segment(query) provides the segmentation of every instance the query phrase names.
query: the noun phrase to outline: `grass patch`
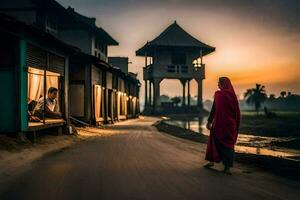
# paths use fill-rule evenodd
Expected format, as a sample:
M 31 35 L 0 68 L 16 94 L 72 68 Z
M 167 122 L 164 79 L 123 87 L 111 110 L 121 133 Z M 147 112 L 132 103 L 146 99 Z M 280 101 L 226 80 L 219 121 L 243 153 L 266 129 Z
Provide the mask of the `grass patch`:
M 256 112 L 252 112 L 242 112 L 241 122 L 240 127 L 240 132 L 244 134 L 249 134 L 257 136 L 283 137 L 300 137 L 300 112 L 284 111 L 277 111 L 275 112 L 277 116 L 272 118 L 268 118 L 262 113 L 257 114 Z

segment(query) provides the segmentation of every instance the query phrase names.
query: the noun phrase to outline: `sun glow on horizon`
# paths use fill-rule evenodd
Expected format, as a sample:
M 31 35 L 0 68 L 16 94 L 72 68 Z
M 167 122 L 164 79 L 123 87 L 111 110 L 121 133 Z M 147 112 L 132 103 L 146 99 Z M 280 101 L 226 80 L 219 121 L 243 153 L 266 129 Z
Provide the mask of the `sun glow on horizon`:
M 142 71 L 144 64 L 144 58 L 135 56 L 135 51 L 145 44 L 145 42 L 153 39 L 175 20 L 189 33 L 199 40 L 217 48 L 215 52 L 203 58 L 206 65 L 206 78 L 203 83 L 203 99 L 212 99 L 214 92 L 217 88 L 218 77 L 227 76 L 231 79 L 238 95 L 243 94 L 247 88 L 252 88 L 257 83 L 265 85 L 268 94 L 274 93 L 278 94 L 283 90 L 300 94 L 300 28 L 296 18 L 286 18 L 287 13 L 293 12 L 290 16 L 299 16 L 292 7 L 284 10 L 276 5 L 267 7 L 260 1 L 253 3 L 238 1 L 234 3 L 230 2 L 218 1 L 213 2 L 208 0 L 194 2 L 191 4 L 190 0 L 184 1 L 176 1 L 171 4 L 160 1 L 147 1 L 129 2 L 130 6 L 136 3 L 136 7 L 129 6 L 124 2 L 113 3 L 112 1 L 103 5 L 100 0 L 97 4 L 93 0 L 88 0 L 84 5 L 77 1 L 78 11 L 97 18 L 97 23 L 116 39 L 121 45 L 109 48 L 109 56 L 129 56 L 131 63 L 129 70 L 137 73 L 142 84 L 141 91 L 141 101 L 144 97 L 144 85 Z M 182 89 L 170 87 L 168 91 L 170 95 L 182 95 Z M 196 84 L 191 84 L 191 91 L 197 91 Z M 60 0 L 66 4 L 71 0 Z M 71 3 L 76 7 L 75 2 Z

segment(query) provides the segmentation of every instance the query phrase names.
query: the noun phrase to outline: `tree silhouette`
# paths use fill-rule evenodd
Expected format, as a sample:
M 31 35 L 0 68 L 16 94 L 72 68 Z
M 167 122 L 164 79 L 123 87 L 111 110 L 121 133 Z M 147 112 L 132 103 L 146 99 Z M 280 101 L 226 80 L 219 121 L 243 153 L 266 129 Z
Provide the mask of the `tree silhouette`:
M 286 91 L 282 91 L 280 94 L 283 99 L 286 95 L 287 94 Z
M 264 86 L 260 84 L 256 84 L 256 87 L 254 88 L 248 89 L 244 94 L 245 100 L 246 98 L 246 103 L 250 105 L 254 105 L 254 107 L 258 115 L 259 108 L 260 109 L 263 102 L 267 99 L 267 95 L 265 90 L 265 86 Z
M 270 94 L 269 99 L 271 100 L 275 100 L 276 98 L 275 94 Z
M 175 97 L 171 98 L 171 100 L 177 107 L 178 105 L 181 101 L 180 97 Z
M 160 101 L 163 102 L 170 102 L 171 101 L 169 96 L 167 95 L 161 95 L 160 97 Z

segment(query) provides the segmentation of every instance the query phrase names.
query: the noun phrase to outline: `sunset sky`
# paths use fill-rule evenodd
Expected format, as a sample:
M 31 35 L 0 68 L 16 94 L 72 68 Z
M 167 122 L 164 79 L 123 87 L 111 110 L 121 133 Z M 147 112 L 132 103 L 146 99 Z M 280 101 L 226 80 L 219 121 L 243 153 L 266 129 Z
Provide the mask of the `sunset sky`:
M 128 56 L 132 63 L 128 69 L 133 72 L 137 72 L 142 83 L 142 69 L 144 62 L 143 58 L 135 56 L 135 51 L 141 47 L 145 42 L 153 39 L 175 20 L 188 32 L 198 39 L 216 48 L 216 52 L 203 58 L 206 65 L 206 78 L 204 82 L 204 99 L 212 99 L 214 92 L 217 88 L 217 80 L 219 76 L 227 76 L 231 78 L 238 95 L 241 96 L 246 89 L 258 83 L 264 84 L 268 93 L 274 93 L 278 95 L 280 91 L 284 90 L 300 94 L 300 0 L 294 0 L 178 0 L 84 0 L 59 0 L 65 7 L 72 6 L 76 11 L 88 16 L 97 18 L 97 24 L 102 27 L 118 41 L 120 45 L 109 49 L 109 56 Z M 172 96 L 182 94 L 179 81 L 163 81 L 161 85 L 161 94 L 166 94 Z M 192 96 L 196 95 L 196 83 L 192 82 Z M 142 102 L 144 95 L 144 85 L 142 85 L 141 92 Z

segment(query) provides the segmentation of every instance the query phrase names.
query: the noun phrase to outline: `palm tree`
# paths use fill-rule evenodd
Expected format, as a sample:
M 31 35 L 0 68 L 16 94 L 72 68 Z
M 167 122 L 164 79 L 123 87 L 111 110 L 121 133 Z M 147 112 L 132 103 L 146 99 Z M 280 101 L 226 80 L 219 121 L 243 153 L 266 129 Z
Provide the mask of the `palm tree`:
M 260 84 L 256 84 L 256 87 L 254 88 L 248 89 L 244 94 L 244 98 L 246 99 L 246 103 L 250 105 L 254 105 L 255 109 L 258 115 L 259 108 L 260 109 L 263 102 L 267 99 L 267 95 L 265 90 L 265 86 L 264 86 Z

